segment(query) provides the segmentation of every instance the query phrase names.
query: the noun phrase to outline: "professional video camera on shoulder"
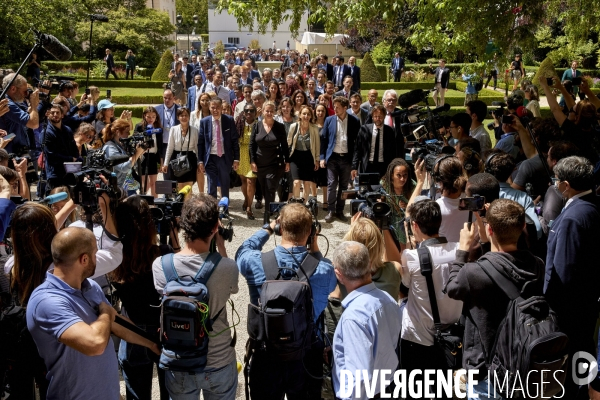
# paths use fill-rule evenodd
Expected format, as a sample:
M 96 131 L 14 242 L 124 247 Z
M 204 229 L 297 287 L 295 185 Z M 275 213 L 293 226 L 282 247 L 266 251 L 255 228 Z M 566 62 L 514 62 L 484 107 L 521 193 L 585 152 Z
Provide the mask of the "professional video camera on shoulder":
M 378 173 L 362 173 L 358 175 L 358 186 L 353 190 L 346 190 L 342 192 L 342 200 L 350 199 L 351 213 L 353 215 L 360 211 L 362 216 L 371 220 L 377 225 L 380 230 L 385 230 L 389 229 L 391 213 L 391 208 L 384 200 L 387 194 L 380 184 L 380 177 Z
M 507 106 L 507 104 L 503 102 L 493 101 L 491 106 L 489 107 L 488 112 L 491 117 L 496 119 L 500 122 L 505 113 L 505 109 Z M 487 125 L 488 130 L 493 130 L 494 128 L 494 124 L 493 122 Z
M 406 137 L 414 136 L 415 140 L 419 140 L 426 137 L 435 138 L 439 136 L 438 131 L 444 127 L 444 119 L 440 114 L 449 110 L 451 105 L 447 104 L 433 109 L 430 108 L 428 100 L 429 90 L 416 89 L 400 96 L 398 102 L 403 109 L 408 109 L 419 103 L 425 102 L 426 105 L 424 110 L 420 108 L 404 111 L 410 122 L 402 123 L 401 128 L 402 135 Z
M 455 149 L 453 147 L 445 145 L 442 141 L 435 139 L 419 142 L 407 142 L 405 147 L 415 149 L 411 152 L 413 161 L 420 159 L 424 160 L 424 165 L 427 172 L 431 173 L 435 164 L 437 157 L 442 154 L 449 154 L 451 155 L 455 153 Z
M 286 202 L 274 202 L 270 203 L 270 209 L 272 213 L 279 213 L 283 207 L 287 204 L 297 203 L 304 205 L 308 209 L 312 216 L 312 221 L 311 234 L 308 239 L 307 246 L 310 246 L 313 240 L 314 236 L 320 234 L 321 230 L 321 225 L 318 221 L 318 203 L 317 198 L 313 197 L 309 197 L 308 202 L 303 198 L 296 198 L 292 197 Z M 276 235 L 281 235 L 277 225 L 274 231 Z
M 130 157 L 135 153 L 138 146 L 146 150 L 155 147 L 155 141 L 153 135 L 162 133 L 162 128 L 154 128 L 150 124 L 143 133 L 137 132 L 130 136 L 126 138 L 120 138 L 119 140 L 125 150 Z
M 88 154 L 83 165 L 78 163 L 71 163 L 69 171 L 65 176 L 65 184 L 71 187 L 73 191 L 73 200 L 75 204 L 94 209 L 98 206 L 98 197 L 104 193 L 108 194 L 112 198 L 116 198 L 120 197 L 120 190 L 118 186 L 116 175 L 108 169 L 127 161 L 130 157 L 118 155 L 106 159 L 104 150 L 91 150 Z M 106 179 L 107 184 L 100 178 L 100 174 Z

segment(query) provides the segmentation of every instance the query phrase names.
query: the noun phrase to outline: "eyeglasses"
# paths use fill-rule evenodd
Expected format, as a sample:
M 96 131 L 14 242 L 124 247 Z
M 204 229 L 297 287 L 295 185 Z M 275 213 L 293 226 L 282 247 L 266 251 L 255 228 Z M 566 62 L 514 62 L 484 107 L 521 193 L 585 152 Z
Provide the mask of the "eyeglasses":
M 552 183 L 553 184 L 555 188 L 559 188 L 558 187 L 561 181 L 559 178 L 555 177 L 550 179 L 552 180 Z
M 248 109 L 244 110 L 244 113 L 254 113 L 257 111 L 254 109 Z

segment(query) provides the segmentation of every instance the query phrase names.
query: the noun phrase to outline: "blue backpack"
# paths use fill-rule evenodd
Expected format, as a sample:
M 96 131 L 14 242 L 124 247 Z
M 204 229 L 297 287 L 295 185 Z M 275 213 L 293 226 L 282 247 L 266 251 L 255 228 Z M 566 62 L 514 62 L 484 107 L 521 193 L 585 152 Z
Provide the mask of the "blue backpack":
M 208 332 L 212 331 L 212 322 L 218 318 L 223 309 L 211 320 L 208 306 L 209 300 L 209 295 L 206 283 L 222 258 L 219 253 L 215 252 L 209 254 L 201 268 L 193 278 L 183 279 L 179 277 L 175 269 L 173 260 L 174 254 L 165 255 L 161 259 L 162 268 L 167 282 L 163 290 L 163 297 L 161 307 L 161 324 L 160 328 L 161 342 L 163 347 L 160 362 L 160 368 L 176 371 L 203 371 L 207 363 L 208 344 L 209 340 Z

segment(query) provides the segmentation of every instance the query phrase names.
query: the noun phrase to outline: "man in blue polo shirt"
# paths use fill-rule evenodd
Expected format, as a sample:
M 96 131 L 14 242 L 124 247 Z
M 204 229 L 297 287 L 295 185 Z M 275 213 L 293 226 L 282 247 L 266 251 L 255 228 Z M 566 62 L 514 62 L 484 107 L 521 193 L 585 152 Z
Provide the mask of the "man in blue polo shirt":
M 87 278 L 94 275 L 96 264 L 96 255 L 97 249 L 95 236 L 91 231 L 81 228 L 66 228 L 58 233 L 52 241 L 52 253 L 54 264 L 46 275 L 46 281 L 33 291 L 27 307 L 27 326 L 48 369 L 47 378 L 49 382 L 47 399 L 118 400 L 120 396 L 118 365 L 111 336 L 111 332 L 130 343 L 143 345 L 160 355 L 157 345 L 139 336 L 117 324 L 113 324 L 117 312 L 108 304 L 99 284 Z
M 6 146 L 6 150 L 10 153 L 17 151 L 22 155 L 24 149 L 28 150 L 30 146 L 30 142 L 27 131 L 28 128 L 35 129 L 39 127 L 39 116 L 38 112 L 39 98 L 38 90 L 33 91 L 29 96 L 29 102 L 31 111 L 27 112 L 27 106 L 24 102 L 27 95 L 27 82 L 25 78 L 20 75 L 15 76 L 14 72 L 4 77 L 1 87 L 6 88 L 9 83 L 15 78 L 5 94 L 8 100 L 9 112 L 0 117 L 0 129 L 4 130 L 9 134 L 13 133 L 17 136 Z
M 236 261 L 241 274 L 246 278 L 249 287 L 251 303 L 257 306 L 262 284 L 266 281 L 265 271 L 262 264 L 261 251 L 278 223 L 281 234 L 281 242 L 273 251 L 282 276 L 290 280 L 292 272 L 281 268 L 290 268 L 296 270 L 310 252 L 319 262 L 314 273 L 308 278 L 312 291 L 315 322 L 319 319 L 328 303 L 328 296 L 336 286 L 337 282 L 332 263 L 323 257 L 316 245 L 316 236 L 313 238 L 310 251 L 305 247 L 311 233 L 312 215 L 303 204 L 293 203 L 283 207 L 278 220 L 264 225 L 262 229 L 244 242 L 236 253 Z M 322 364 L 323 346 L 321 342 L 320 348 L 317 344 L 307 353 L 304 359 L 284 362 L 263 350 L 256 350 L 253 355 L 249 376 L 251 399 L 283 398 L 284 393 L 288 399 L 320 399 L 321 379 L 313 378 L 322 375 Z M 307 370 L 311 371 L 312 378 L 307 374 Z

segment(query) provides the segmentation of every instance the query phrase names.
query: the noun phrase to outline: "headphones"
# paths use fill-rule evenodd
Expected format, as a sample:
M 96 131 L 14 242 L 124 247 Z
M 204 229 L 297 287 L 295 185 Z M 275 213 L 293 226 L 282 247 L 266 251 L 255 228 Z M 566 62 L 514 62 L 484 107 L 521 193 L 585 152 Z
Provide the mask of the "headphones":
M 439 164 L 444 160 L 451 157 L 455 157 L 453 156 L 455 155 L 445 154 L 444 155 L 436 160 L 433 166 L 431 173 L 431 175 L 434 180 L 435 181 L 439 180 L 438 178 L 440 177 L 439 172 Z
M 488 156 L 485 162 L 485 172 L 493 175 L 492 168 L 490 164 L 493 158 L 499 155 L 499 154 L 503 154 L 500 152 L 494 152 Z
M 309 240 L 310 242 L 310 238 L 314 237 L 317 233 L 321 231 L 321 226 L 319 222 L 315 220 L 311 225 L 311 230 L 309 236 Z M 273 230 L 275 235 L 281 236 L 282 234 L 281 230 L 281 226 L 279 222 L 277 222 Z M 282 209 L 285 207 L 283 205 Z M 281 213 L 281 210 L 278 212 Z M 312 216 L 311 214 L 311 218 L 312 220 Z
M 476 165 L 479 165 L 481 157 L 480 157 L 479 153 L 478 153 L 472 149 L 467 147 L 466 146 L 465 148 L 460 150 L 465 154 L 466 158 L 463 164 L 463 169 L 468 172 L 472 172 L 470 171 L 473 170 Z M 467 152 L 463 151 L 467 149 L 469 149 Z

